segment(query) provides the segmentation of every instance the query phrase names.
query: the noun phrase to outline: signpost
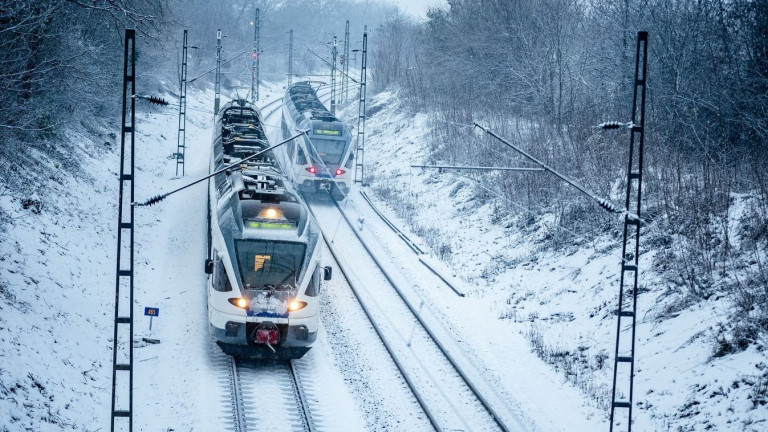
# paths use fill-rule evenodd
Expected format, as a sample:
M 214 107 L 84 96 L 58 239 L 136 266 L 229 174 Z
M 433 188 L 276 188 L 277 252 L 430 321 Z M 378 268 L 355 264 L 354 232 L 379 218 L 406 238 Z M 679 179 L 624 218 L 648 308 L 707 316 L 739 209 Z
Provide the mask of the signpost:
M 149 307 L 145 307 L 144 311 L 144 315 L 150 317 L 150 322 L 149 327 L 150 333 L 152 329 L 152 324 L 153 318 L 159 316 L 159 308 Z

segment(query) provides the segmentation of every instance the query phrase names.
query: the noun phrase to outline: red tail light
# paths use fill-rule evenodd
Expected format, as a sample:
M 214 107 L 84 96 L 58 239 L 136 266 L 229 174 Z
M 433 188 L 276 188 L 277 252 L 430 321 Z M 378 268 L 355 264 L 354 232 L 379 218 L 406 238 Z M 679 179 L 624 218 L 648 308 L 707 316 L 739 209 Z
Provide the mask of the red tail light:
M 339 168 L 337 168 L 335 172 L 336 177 L 337 176 L 341 175 L 345 173 L 345 171 Z
M 314 174 L 316 173 L 316 168 L 313 166 L 309 166 L 311 167 L 307 167 L 306 170 L 311 173 Z

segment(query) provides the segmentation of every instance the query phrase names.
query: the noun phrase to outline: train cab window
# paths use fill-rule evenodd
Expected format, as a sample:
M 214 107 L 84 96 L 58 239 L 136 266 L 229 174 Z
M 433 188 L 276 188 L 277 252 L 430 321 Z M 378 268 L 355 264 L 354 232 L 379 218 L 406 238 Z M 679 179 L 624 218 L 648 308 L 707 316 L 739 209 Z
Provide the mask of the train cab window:
M 321 279 L 320 275 L 322 271 L 320 267 L 317 267 L 314 272 L 305 292 L 308 297 L 315 297 L 319 294 L 320 288 L 320 279 Z
M 213 286 L 214 290 L 221 292 L 227 292 L 232 291 L 232 287 L 227 275 L 226 269 L 221 259 L 217 259 L 215 262 L 214 271 L 214 275 Z

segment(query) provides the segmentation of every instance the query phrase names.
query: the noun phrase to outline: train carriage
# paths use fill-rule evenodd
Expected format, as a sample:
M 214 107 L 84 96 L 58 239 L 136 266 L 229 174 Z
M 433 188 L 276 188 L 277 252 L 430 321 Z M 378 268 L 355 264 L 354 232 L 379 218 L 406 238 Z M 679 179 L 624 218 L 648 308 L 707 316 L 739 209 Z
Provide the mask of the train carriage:
M 309 82 L 299 82 L 288 88 L 283 100 L 282 123 L 283 137 L 290 136 L 290 130 L 308 130 L 307 134 L 284 146 L 277 154 L 287 175 L 300 190 L 311 193 L 325 191 L 330 192 L 334 199 L 341 200 L 348 194 L 352 183 L 355 154 L 349 129 L 323 106 Z
M 210 216 L 210 255 L 206 262 L 206 272 L 210 274 L 208 285 L 208 307 L 210 330 L 219 345 L 229 354 L 253 358 L 298 358 L 308 351 L 317 336 L 321 279 L 330 279 L 330 268 L 321 268 L 320 231 L 300 197 L 285 178 L 271 150 L 253 159 L 242 163 L 239 170 L 218 174 L 209 182 Z M 217 118 L 210 166 L 211 172 L 237 162 L 269 147 L 258 111 L 245 101 L 233 101 L 223 106 Z

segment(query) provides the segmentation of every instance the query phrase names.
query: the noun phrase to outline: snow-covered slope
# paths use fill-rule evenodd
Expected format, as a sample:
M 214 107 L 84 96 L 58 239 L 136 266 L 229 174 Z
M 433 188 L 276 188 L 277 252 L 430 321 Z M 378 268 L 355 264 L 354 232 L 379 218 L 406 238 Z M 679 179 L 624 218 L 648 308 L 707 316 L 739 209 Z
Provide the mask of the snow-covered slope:
M 421 240 L 453 275 L 464 280 L 469 300 L 488 311 L 474 326 L 496 330 L 499 343 L 488 347 L 489 353 L 502 353 L 506 341 L 520 337 L 527 339 L 527 348 L 560 372 L 563 385 L 580 389 L 584 405 L 593 406 L 606 430 L 612 378 L 618 290 L 620 239 L 608 234 L 573 245 L 563 244 L 555 247 L 547 243 L 549 220 L 524 221 L 513 217 L 500 221 L 492 219 L 493 207 L 476 199 L 478 189 L 472 178 L 409 167 L 427 162 L 430 124 L 427 114 L 405 112 L 396 91 L 384 91 L 369 100 L 365 160 L 369 193 L 399 225 Z M 635 430 L 767 430 L 768 410 L 765 406 L 768 381 L 768 361 L 765 354 L 755 348 L 722 357 L 713 357 L 717 328 L 731 304 L 721 295 L 673 312 L 670 303 L 678 301 L 656 267 L 658 250 L 642 245 L 641 284 L 638 309 Z M 344 118 L 355 125 L 357 106 L 346 109 Z M 621 227 L 621 219 L 616 218 L 616 233 Z

